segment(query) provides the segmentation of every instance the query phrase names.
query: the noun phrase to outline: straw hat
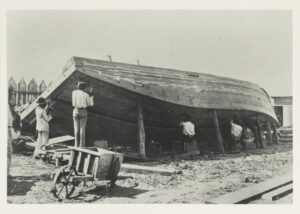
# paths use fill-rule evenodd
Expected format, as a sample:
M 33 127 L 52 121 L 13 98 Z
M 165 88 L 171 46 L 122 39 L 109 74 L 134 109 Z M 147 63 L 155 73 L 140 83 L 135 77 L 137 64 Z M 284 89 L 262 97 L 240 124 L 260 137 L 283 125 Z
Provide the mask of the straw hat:
M 46 104 L 46 99 L 42 97 L 41 97 L 37 100 L 37 104 L 40 105 Z

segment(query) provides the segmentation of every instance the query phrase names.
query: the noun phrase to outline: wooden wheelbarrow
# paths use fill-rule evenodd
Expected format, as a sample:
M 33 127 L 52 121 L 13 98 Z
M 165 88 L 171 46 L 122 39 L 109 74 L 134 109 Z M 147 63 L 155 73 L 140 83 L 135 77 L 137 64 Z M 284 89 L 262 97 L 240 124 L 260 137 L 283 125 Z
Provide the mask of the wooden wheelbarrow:
M 91 181 L 110 180 L 110 186 L 113 187 L 117 179 L 118 174 L 120 170 L 123 159 L 123 155 L 119 153 L 109 151 L 104 149 L 93 147 L 87 147 L 83 148 L 75 147 L 67 147 L 71 150 L 71 154 L 68 165 L 66 165 L 60 168 L 55 175 L 53 181 L 52 192 L 56 198 L 63 199 L 69 198 L 74 193 L 75 189 L 81 182 Z

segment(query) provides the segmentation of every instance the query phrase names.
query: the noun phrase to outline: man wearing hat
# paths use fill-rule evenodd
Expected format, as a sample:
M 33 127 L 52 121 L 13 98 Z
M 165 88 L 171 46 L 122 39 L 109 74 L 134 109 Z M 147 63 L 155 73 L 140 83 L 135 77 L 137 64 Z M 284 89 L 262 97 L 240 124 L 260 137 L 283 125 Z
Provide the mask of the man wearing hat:
M 46 98 L 40 97 L 37 101 L 38 106 L 36 108 L 36 112 L 35 110 L 36 116 L 36 128 L 38 136 L 37 141 L 37 142 L 34 153 L 34 158 L 38 158 L 40 153 L 42 152 L 42 147 L 44 147 L 48 144 L 49 140 L 49 122 L 52 118 L 51 114 L 46 112 L 48 112 L 48 105 L 45 99 Z
M 93 106 L 94 104 L 94 100 L 93 91 L 91 87 L 89 93 L 89 94 L 84 91 L 86 87 L 86 83 L 83 81 L 78 81 L 77 87 L 78 89 L 73 91 L 72 94 L 72 104 L 74 108 L 73 112 L 74 132 L 75 142 L 75 146 L 84 147 L 85 147 L 85 131 L 87 120 L 87 107 L 89 106 Z

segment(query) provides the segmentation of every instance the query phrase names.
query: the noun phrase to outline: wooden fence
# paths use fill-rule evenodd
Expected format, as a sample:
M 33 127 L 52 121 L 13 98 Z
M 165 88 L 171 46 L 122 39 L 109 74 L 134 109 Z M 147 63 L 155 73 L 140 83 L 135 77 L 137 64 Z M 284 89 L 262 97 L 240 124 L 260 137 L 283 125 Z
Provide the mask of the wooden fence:
M 37 83 L 35 79 L 32 79 L 27 85 L 24 79 L 23 78 L 19 81 L 18 85 L 12 76 L 9 80 L 8 84 L 9 92 L 11 96 L 12 101 L 15 105 L 19 107 L 23 106 L 27 106 L 33 102 L 42 92 L 46 90 L 47 86 L 45 81 L 43 80 L 41 81 L 39 85 Z

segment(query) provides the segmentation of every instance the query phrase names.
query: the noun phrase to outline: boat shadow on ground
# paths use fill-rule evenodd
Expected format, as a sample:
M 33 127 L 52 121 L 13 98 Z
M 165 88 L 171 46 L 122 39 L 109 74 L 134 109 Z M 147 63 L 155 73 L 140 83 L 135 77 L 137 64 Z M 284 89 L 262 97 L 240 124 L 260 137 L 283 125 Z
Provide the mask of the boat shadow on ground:
M 12 176 L 8 177 L 7 182 L 7 195 L 10 196 L 20 196 L 25 195 L 30 191 L 33 186 L 35 186 L 35 183 L 41 181 L 49 181 L 51 180 L 51 176 L 48 173 L 37 176 Z
M 136 188 L 136 186 L 129 187 L 115 186 L 115 187 L 111 189 L 104 185 L 100 186 L 98 186 L 90 190 L 79 193 L 75 196 L 68 199 L 77 200 L 83 200 L 86 202 L 91 202 L 106 198 L 108 198 L 121 197 L 134 199 L 137 195 L 142 194 L 149 191 L 149 190 L 140 189 Z

